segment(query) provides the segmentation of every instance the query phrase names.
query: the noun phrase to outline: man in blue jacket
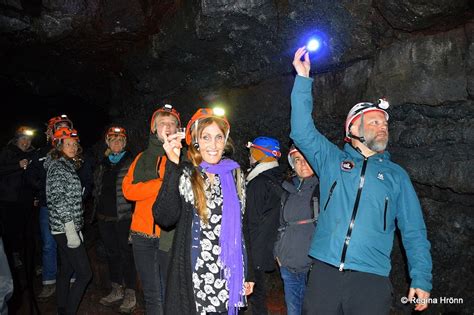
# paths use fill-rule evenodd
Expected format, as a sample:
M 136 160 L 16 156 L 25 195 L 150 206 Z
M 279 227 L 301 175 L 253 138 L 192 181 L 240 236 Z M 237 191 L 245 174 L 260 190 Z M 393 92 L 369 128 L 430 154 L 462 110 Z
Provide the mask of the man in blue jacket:
M 293 62 L 297 74 L 291 96 L 291 137 L 304 154 L 320 178 L 320 213 L 318 225 L 308 253 L 314 260 L 306 292 L 303 312 L 307 314 L 388 314 L 390 310 L 392 289 L 388 276 L 391 268 L 390 256 L 396 223 L 400 231 L 407 256 L 411 283 L 407 299 L 415 304 L 415 310 L 426 310 L 431 288 L 432 266 L 429 243 L 419 201 L 406 171 L 391 161 L 389 153 L 385 150 L 388 140 L 388 103 L 383 101 L 379 104 L 359 103 L 350 110 L 346 122 L 346 144 L 342 150 L 332 143 L 316 129 L 311 116 L 313 105 L 309 55 L 303 46 L 295 54 Z

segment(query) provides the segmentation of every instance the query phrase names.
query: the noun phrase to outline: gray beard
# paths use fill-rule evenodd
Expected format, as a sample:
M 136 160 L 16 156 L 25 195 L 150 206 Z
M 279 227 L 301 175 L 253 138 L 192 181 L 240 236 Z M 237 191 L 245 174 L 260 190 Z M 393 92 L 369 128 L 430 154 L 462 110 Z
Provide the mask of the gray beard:
M 370 139 L 365 141 L 365 145 L 371 150 L 375 152 L 381 152 L 385 150 L 387 146 L 388 140 L 380 140 L 378 141 L 374 138 Z

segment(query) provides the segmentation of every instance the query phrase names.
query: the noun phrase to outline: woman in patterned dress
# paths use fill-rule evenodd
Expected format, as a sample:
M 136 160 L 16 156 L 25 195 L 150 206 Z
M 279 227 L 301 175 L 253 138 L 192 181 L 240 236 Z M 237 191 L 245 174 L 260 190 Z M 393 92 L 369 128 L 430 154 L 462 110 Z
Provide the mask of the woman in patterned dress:
M 154 218 L 159 225 L 165 227 L 176 227 L 165 299 L 165 314 L 236 314 L 239 308 L 246 306 L 246 296 L 252 293 L 253 287 L 252 261 L 249 255 L 247 228 L 245 214 L 245 189 L 243 175 L 238 164 L 233 160 L 223 157 L 224 152 L 230 147 L 229 138 L 230 125 L 225 117 L 217 114 L 215 110 L 206 108 L 198 110 L 191 119 L 186 128 L 186 141 L 189 146 L 188 157 L 191 162 L 179 162 L 181 139 L 178 134 L 165 137 L 164 147 L 168 158 L 163 184 L 153 208 Z

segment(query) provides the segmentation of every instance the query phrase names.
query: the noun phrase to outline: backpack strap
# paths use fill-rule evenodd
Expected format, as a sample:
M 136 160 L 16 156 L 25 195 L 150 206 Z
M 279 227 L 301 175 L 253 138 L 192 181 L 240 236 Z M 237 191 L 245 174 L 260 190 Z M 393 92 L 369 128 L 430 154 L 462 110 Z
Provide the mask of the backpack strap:
M 319 184 L 320 183 L 316 184 L 313 190 L 312 196 L 310 200 L 310 206 L 313 210 L 313 215 L 311 219 L 300 220 L 296 221 L 286 221 L 284 218 L 284 207 L 288 198 L 289 194 L 287 192 L 284 200 L 282 195 L 281 211 L 281 215 L 282 221 L 285 224 L 279 228 L 279 231 L 282 230 L 291 225 L 296 225 L 307 224 L 317 222 L 319 215 L 319 199 L 320 193 L 319 188 L 320 188 Z

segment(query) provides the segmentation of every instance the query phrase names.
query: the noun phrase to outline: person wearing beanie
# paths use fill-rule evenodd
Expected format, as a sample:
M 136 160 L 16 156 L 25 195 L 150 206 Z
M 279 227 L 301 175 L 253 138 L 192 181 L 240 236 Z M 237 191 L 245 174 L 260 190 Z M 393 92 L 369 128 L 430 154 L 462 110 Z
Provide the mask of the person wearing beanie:
M 169 257 L 169 252 L 171 247 L 174 231 L 172 226 L 165 230 L 161 228 L 154 220 L 152 213 L 152 207 L 162 186 L 165 172 L 167 158 L 163 146 L 164 141 L 163 134 L 170 135 L 177 133 L 178 129 L 181 125 L 179 113 L 171 105 L 167 104 L 154 112 L 151 118 L 148 147 L 134 159 L 122 183 L 122 188 L 125 198 L 135 203 L 130 230 L 133 253 L 136 268 L 143 288 L 146 314 L 163 314 L 163 306 Z
M 106 130 L 105 141 L 107 146 L 103 159 L 94 173 L 94 204 L 92 218 L 97 217 L 100 236 L 105 249 L 109 270 L 109 275 L 112 289 L 108 295 L 100 299 L 99 303 L 106 306 L 110 306 L 122 300 L 119 310 L 123 313 L 131 313 L 136 307 L 136 273 L 132 249 L 129 243 L 129 236 L 133 207 L 133 203 L 125 199 L 122 190 L 122 182 L 133 160 L 130 152 L 125 149 L 127 144 L 127 134 L 125 128 L 118 126 L 112 126 Z
M 279 141 L 273 138 L 261 136 L 246 144 L 249 149 L 249 158 L 251 167 L 246 179 L 247 196 L 246 201 L 247 208 L 250 240 L 252 255 L 254 262 L 254 269 L 256 285 L 254 291 L 249 300 L 253 314 L 260 315 L 269 313 L 266 306 L 266 291 L 265 282 L 271 272 L 275 271 L 276 265 L 273 256 L 273 247 L 276 240 L 277 232 L 279 224 L 280 200 L 283 189 L 281 188 L 282 174 L 279 168 L 278 160 L 281 155 Z

